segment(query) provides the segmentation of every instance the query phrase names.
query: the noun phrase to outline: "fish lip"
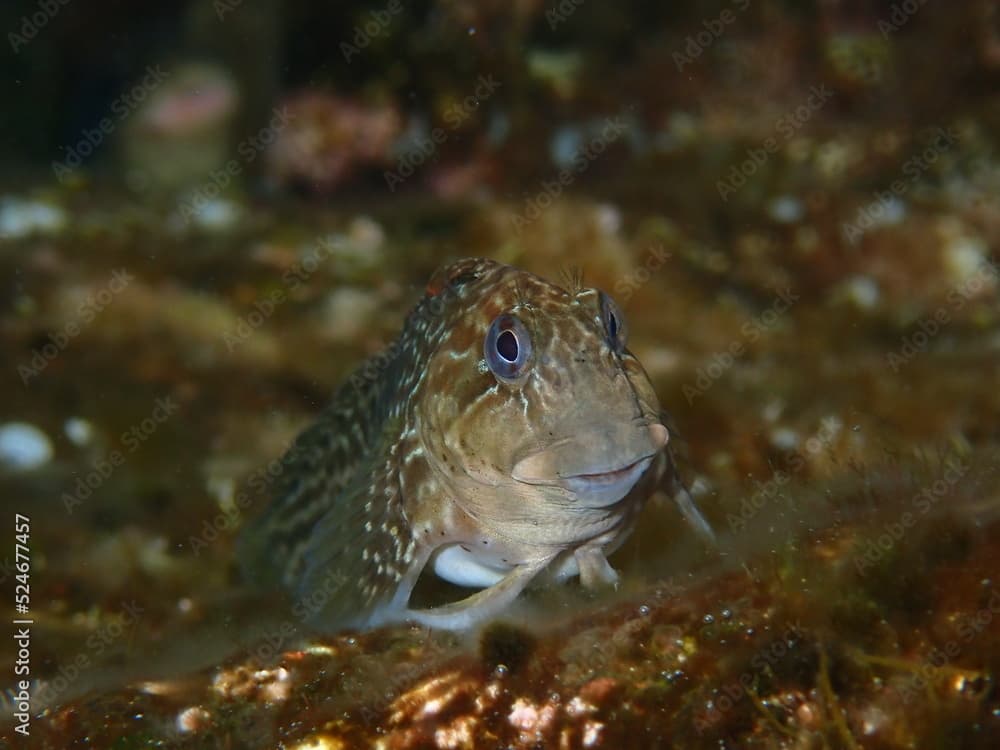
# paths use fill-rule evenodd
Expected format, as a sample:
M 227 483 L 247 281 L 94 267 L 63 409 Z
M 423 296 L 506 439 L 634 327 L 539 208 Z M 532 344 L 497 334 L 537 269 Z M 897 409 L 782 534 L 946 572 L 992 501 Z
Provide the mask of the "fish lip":
M 648 468 L 658 451 L 653 451 L 642 456 L 630 463 L 617 468 L 604 471 L 543 478 L 518 476 L 516 469 L 513 473 L 513 478 L 523 483 L 533 485 L 560 486 L 569 489 L 582 485 L 596 487 L 611 485 L 625 481 L 634 475 L 636 481 Z
M 629 445 L 633 452 L 628 462 L 610 466 L 603 462 L 611 460 L 606 451 L 598 451 L 591 458 L 592 464 L 587 464 L 587 451 L 584 444 L 588 438 L 613 440 L 623 438 L 637 442 L 637 436 L 627 433 L 623 436 L 614 432 L 577 435 L 570 439 L 556 441 L 540 451 L 527 455 L 516 462 L 511 473 L 512 479 L 527 485 L 557 488 L 581 506 L 589 508 L 605 508 L 615 504 L 630 493 L 650 467 L 654 459 L 664 448 L 669 437 L 667 430 L 661 423 L 642 422 L 636 426 L 647 429 L 646 440 Z M 560 473 L 560 465 L 572 473 Z

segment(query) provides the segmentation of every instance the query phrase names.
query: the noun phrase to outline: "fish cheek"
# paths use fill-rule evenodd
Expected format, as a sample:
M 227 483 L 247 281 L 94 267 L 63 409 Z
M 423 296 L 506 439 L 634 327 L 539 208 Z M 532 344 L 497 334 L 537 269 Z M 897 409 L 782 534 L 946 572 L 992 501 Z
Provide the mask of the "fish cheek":
M 659 402 L 654 387 L 645 370 L 636 358 L 629 355 L 623 359 L 623 367 L 630 382 L 641 402 L 655 412 L 659 410 Z
M 424 428 L 422 437 L 425 447 L 431 455 L 431 460 L 441 473 L 452 478 L 469 470 L 476 471 L 481 468 L 482 458 L 488 451 L 484 450 L 483 441 L 485 434 L 491 429 L 489 414 L 485 409 L 481 393 L 465 394 L 460 383 L 456 383 L 447 396 L 441 396 L 425 410 Z

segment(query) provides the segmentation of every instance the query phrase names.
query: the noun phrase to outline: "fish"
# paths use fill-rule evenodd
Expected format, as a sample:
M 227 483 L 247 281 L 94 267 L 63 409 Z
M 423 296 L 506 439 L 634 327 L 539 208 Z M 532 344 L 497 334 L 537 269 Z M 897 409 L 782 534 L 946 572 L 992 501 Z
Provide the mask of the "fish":
M 236 550 L 245 579 L 259 586 L 283 589 L 296 598 L 301 617 L 320 630 L 365 629 L 408 621 L 432 628 L 464 630 L 501 615 L 542 571 L 558 583 L 576 577 L 588 590 L 617 585 L 619 576 L 607 559 L 631 533 L 647 500 L 659 487 L 670 490 L 687 520 L 708 539 L 713 533 L 679 479 L 668 445 L 670 435 L 651 380 L 627 346 L 627 325 L 621 309 L 607 293 L 574 280 L 565 287 L 492 259 L 473 258 L 453 262 L 435 272 L 395 342 L 347 377 L 319 417 L 296 438 L 280 462 L 269 505 L 241 531 Z M 476 591 L 458 600 L 420 609 L 409 605 L 410 594 L 425 569 L 447 582 Z

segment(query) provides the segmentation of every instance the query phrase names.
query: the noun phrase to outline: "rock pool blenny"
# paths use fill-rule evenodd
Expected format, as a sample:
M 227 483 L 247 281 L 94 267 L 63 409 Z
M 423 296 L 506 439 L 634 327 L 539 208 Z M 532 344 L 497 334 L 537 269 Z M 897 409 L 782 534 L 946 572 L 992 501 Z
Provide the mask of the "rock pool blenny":
M 659 485 L 677 480 L 666 446 L 668 435 L 652 385 L 638 361 L 626 348 L 626 327 L 621 311 L 607 294 L 592 288 L 563 289 L 527 272 L 489 260 L 469 258 L 438 270 L 389 352 L 343 384 L 319 419 L 299 436 L 285 458 L 272 504 L 243 532 L 238 549 L 249 580 L 284 587 L 302 598 L 322 589 L 325 605 L 312 619 L 325 630 L 411 620 L 433 627 L 463 629 L 503 611 L 534 577 L 548 568 L 558 581 L 578 574 L 584 587 L 615 583 L 618 575 L 605 558 L 628 536 L 645 501 Z M 426 565 L 445 581 L 482 590 L 456 602 L 428 609 L 409 609 L 409 595 Z M 705 533 L 711 533 L 685 491 L 675 494 L 687 519 Z

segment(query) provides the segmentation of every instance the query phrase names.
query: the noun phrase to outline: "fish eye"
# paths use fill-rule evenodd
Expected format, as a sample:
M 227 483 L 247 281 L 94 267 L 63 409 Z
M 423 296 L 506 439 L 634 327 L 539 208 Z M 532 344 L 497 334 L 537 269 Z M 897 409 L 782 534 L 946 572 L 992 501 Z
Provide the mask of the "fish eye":
M 627 327 L 622 312 L 616 303 L 606 294 L 602 292 L 600 296 L 601 317 L 609 345 L 613 350 L 620 354 L 625 350 L 627 338 Z
M 530 337 L 523 323 L 515 315 L 503 313 L 493 320 L 488 329 L 484 343 L 484 355 L 488 367 L 498 379 L 508 382 L 518 379 L 525 371 L 532 351 Z

